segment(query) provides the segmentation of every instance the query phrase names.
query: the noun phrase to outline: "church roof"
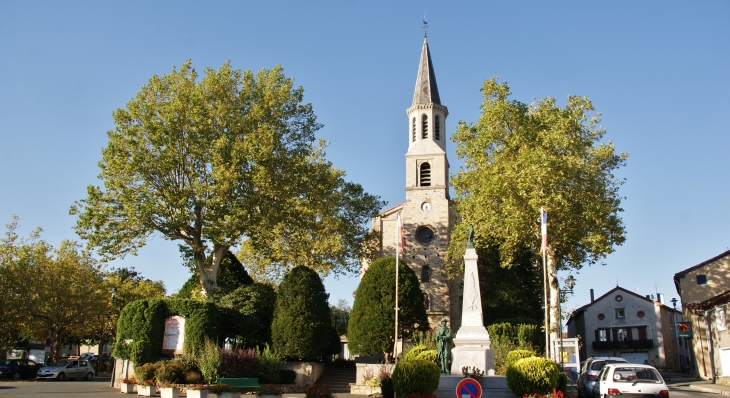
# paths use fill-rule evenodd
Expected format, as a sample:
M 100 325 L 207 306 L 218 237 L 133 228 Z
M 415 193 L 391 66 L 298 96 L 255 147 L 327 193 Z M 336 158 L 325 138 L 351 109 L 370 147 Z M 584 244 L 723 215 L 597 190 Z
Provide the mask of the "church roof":
M 413 101 L 412 105 L 433 103 L 436 104 L 441 105 L 435 74 L 426 37 L 424 37 L 415 90 Z

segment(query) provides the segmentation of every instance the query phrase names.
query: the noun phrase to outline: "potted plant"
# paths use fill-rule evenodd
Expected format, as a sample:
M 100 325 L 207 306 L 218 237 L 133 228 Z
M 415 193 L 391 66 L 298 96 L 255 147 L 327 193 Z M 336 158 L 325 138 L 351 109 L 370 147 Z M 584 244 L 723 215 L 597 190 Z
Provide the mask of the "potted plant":
M 208 392 L 209 391 L 208 386 L 201 384 L 193 384 L 186 387 L 186 392 L 187 398 L 208 398 Z
M 153 377 L 153 379 L 147 379 L 142 381 L 138 383 L 137 390 L 139 396 L 152 396 L 156 395 L 156 381 Z
M 127 394 L 132 393 L 134 392 L 134 388 L 137 384 L 135 378 L 133 377 L 126 377 L 121 380 L 120 385 L 120 392 L 123 393 Z
M 268 384 L 270 385 L 263 385 L 258 388 L 257 393 L 258 397 L 261 398 L 272 398 L 281 397 L 282 393 L 278 390 L 272 385 Z
M 179 398 L 180 394 L 180 390 L 175 384 L 168 381 L 161 381 L 158 385 L 161 394 L 161 398 Z
M 471 378 L 477 380 L 479 380 L 483 375 L 484 377 L 484 371 L 481 370 L 476 367 L 472 367 L 466 366 L 461 369 L 462 373 L 465 378 Z
M 219 398 L 240 398 L 241 394 L 240 392 L 234 392 L 232 386 L 225 384 L 215 384 L 211 385 L 209 389 L 211 393 L 215 394 Z

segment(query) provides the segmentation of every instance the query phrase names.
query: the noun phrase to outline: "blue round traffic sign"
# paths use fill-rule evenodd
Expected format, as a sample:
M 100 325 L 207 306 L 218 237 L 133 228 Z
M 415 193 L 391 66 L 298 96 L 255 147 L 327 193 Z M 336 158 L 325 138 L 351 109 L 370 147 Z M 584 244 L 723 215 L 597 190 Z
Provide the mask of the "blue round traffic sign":
M 481 386 L 477 380 L 470 378 L 465 378 L 459 382 L 456 388 L 456 394 L 458 398 L 481 398 L 482 390 Z
M 45 346 L 47 347 L 51 347 L 52 345 L 52 340 L 49 336 L 45 341 Z

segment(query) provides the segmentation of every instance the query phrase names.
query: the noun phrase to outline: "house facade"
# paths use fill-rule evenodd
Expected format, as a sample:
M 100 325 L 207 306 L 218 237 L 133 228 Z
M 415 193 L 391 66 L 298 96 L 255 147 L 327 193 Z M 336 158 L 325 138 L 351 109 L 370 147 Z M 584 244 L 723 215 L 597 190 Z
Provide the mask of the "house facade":
M 675 372 L 686 370 L 689 365 L 687 343 L 684 339 L 678 338 L 674 330 L 674 323 L 682 319 L 681 312 L 661 303 L 618 286 L 596 299 L 591 298 L 591 302 L 575 310 L 567 322 L 568 336 L 579 338 L 581 343 L 579 352 L 582 359 L 594 356 L 609 356 L 622 357 L 633 363 L 647 363 L 659 369 Z
M 675 274 L 674 279 L 676 289 L 681 298 L 683 315 L 687 321 L 693 348 L 695 371 L 696 375 L 704 379 L 713 380 L 719 384 L 730 385 L 730 326 L 730 263 L 730 250 L 701 263 Z

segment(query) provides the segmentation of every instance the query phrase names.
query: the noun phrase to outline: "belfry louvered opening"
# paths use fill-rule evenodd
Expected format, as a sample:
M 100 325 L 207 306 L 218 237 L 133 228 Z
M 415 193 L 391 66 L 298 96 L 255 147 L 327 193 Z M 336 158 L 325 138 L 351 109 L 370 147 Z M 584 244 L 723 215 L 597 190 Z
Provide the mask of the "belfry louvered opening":
M 423 116 L 422 114 L 422 139 L 427 139 L 428 137 L 428 117 L 425 113 Z
M 420 186 L 431 186 L 431 170 L 430 165 L 428 162 L 424 162 L 420 167 L 420 174 L 419 176 Z
M 415 142 L 416 140 L 416 120 L 415 116 L 412 120 L 412 141 Z
M 440 120 L 439 115 L 435 115 L 434 135 L 435 140 L 440 140 Z

